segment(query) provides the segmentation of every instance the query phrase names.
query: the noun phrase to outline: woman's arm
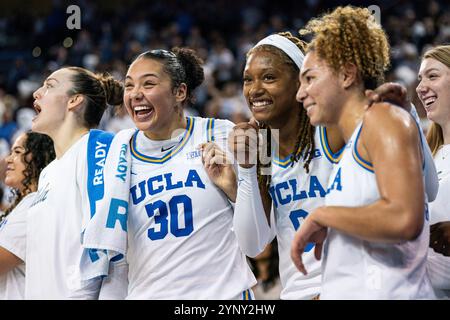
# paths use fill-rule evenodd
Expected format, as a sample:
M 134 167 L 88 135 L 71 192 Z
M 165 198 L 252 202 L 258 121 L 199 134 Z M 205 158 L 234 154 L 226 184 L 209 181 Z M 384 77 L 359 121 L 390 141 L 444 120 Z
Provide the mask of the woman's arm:
M 375 108 L 371 108 L 365 113 L 363 127 L 357 148 L 361 156 L 373 164 L 380 196 L 379 200 L 367 206 L 359 207 L 322 207 L 311 214 L 310 218 L 320 225 L 333 228 L 364 240 L 393 243 L 415 239 L 422 230 L 424 218 L 424 188 L 422 172 L 422 159 L 418 129 L 414 121 L 405 111 L 387 104 L 381 104 Z

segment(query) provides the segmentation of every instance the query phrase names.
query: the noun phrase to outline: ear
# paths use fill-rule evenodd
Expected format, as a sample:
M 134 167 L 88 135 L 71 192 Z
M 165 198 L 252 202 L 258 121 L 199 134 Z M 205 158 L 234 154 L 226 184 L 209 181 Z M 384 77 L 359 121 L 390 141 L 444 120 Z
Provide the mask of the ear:
M 340 79 L 341 84 L 344 89 L 348 89 L 351 86 L 357 82 L 358 75 L 358 71 L 356 66 L 352 63 L 346 63 L 342 69 L 342 72 L 338 74 Z
M 75 94 L 69 98 L 68 105 L 68 110 L 70 110 L 72 111 L 76 109 L 84 103 L 85 98 L 83 95 L 79 94 Z
M 181 83 L 179 87 L 177 89 L 176 87 L 175 97 L 177 102 L 182 103 L 186 100 L 187 96 L 187 86 L 185 83 Z

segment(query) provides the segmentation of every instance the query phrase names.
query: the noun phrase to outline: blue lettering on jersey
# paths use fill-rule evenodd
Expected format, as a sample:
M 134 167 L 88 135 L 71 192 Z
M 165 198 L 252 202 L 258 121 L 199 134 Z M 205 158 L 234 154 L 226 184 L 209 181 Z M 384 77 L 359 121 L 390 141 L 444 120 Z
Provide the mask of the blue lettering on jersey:
M 279 183 L 269 188 L 269 192 L 276 207 L 280 204 L 280 205 L 284 205 L 288 204 L 293 201 L 299 201 L 307 198 L 324 197 L 326 193 L 319 180 L 317 176 L 312 175 L 309 179 L 309 188 L 306 190 L 299 190 L 297 180 L 293 179 Z
M 186 187 L 194 187 L 205 189 L 206 187 L 196 170 L 190 169 L 185 180 L 173 181 L 172 173 L 168 173 L 151 177 L 146 181 L 145 180 L 141 181 L 136 185 L 133 185 L 130 189 L 133 204 L 136 205 L 143 201 L 147 195 L 154 196 L 166 190 L 170 190 L 179 189 Z
M 196 158 L 201 156 L 201 152 L 200 150 L 196 150 L 194 151 L 189 152 L 186 154 L 187 160 L 188 160 Z
M 342 191 L 341 176 L 341 169 L 343 168 L 339 168 L 333 180 L 333 182 L 329 188 L 327 190 L 327 194 L 331 192 L 333 190 Z
M 321 157 L 321 153 L 319 149 L 315 149 L 314 151 L 313 149 L 313 155 L 312 159 L 320 158 Z M 307 159 L 308 157 L 310 152 L 309 152 L 302 158 Z

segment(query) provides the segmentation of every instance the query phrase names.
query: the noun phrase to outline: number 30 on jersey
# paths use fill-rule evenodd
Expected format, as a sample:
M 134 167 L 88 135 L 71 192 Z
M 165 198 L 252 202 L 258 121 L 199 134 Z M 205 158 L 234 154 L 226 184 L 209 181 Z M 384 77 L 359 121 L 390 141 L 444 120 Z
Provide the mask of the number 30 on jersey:
M 173 197 L 172 197 L 168 203 L 158 200 L 145 206 L 146 211 L 149 218 L 154 217 L 155 226 L 148 229 L 148 237 L 152 240 L 159 240 L 165 238 L 169 232 L 176 237 L 182 237 L 187 236 L 193 232 L 192 200 L 186 195 L 178 195 Z M 180 207 L 185 216 L 183 218 L 184 222 L 184 227 L 180 227 L 179 218 L 179 211 Z

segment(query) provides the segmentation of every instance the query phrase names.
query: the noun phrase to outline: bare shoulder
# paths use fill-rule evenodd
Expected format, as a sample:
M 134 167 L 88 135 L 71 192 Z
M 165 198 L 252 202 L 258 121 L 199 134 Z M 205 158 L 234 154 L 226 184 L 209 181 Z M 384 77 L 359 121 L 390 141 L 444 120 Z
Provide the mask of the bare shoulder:
M 417 126 L 414 120 L 408 112 L 401 108 L 391 104 L 383 102 L 375 104 L 365 112 L 363 119 L 364 127 L 364 131 L 373 137 L 382 135 L 383 136 L 394 136 L 398 135 L 404 137 L 413 136 L 417 135 Z

